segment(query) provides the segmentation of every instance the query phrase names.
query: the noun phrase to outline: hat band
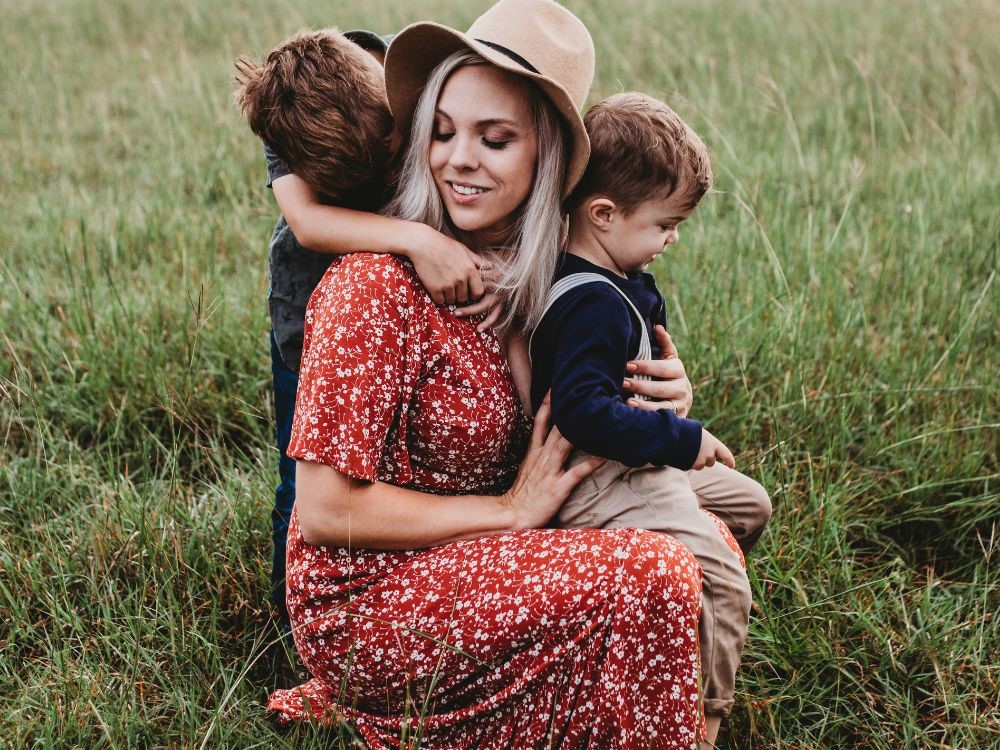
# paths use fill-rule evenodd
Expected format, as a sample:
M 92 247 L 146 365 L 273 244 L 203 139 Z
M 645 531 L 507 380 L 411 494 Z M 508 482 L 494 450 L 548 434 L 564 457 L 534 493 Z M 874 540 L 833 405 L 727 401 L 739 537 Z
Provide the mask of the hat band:
M 474 40 L 485 45 L 501 53 L 531 72 L 536 74 L 541 75 L 540 71 L 536 68 L 524 58 L 510 49 L 499 44 L 482 39 L 476 39 Z

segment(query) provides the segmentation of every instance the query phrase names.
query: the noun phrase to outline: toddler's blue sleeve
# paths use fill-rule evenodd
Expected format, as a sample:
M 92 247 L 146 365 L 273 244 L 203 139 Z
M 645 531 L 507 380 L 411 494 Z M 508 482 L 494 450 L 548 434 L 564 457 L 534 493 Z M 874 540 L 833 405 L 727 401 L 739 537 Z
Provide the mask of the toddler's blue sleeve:
M 679 417 L 670 409 L 651 411 L 626 405 L 627 394 L 622 392 L 626 364 L 630 358 L 629 345 L 637 324 L 633 314 L 616 290 L 595 283 L 566 294 L 546 316 L 552 335 L 546 339 L 552 347 L 551 389 L 553 421 L 565 438 L 578 449 L 636 467 L 650 464 L 660 466 L 666 465 L 685 470 L 691 469 L 700 448 L 702 427 L 698 421 Z

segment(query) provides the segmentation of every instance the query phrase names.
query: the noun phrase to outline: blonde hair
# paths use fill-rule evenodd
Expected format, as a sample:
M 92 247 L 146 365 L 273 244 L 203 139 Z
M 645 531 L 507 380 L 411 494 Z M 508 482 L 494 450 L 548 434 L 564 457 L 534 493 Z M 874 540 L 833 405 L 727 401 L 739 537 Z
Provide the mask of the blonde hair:
M 495 291 L 503 300 L 505 311 L 497 326 L 500 335 L 516 327 L 534 327 L 540 319 L 547 293 L 552 281 L 560 250 L 563 228 L 560 200 L 567 165 L 566 146 L 568 141 L 557 113 L 540 89 L 527 79 L 522 79 L 528 91 L 537 135 L 537 160 L 532 188 L 516 219 L 506 246 L 498 249 L 474 248 L 478 251 L 485 250 L 502 274 Z M 453 225 L 447 216 L 429 166 L 428 157 L 433 131 L 436 106 L 441 92 L 449 76 L 460 67 L 491 64 L 484 57 L 469 51 L 459 51 L 446 58 L 432 72 L 415 108 L 409 146 L 402 168 L 396 196 L 382 212 L 401 218 L 424 223 L 448 236 L 468 243 L 469 237 Z
M 573 211 L 591 196 L 602 195 L 614 200 L 627 215 L 646 200 L 670 197 L 679 191 L 678 197 L 685 199 L 685 208 L 694 208 L 711 186 L 713 177 L 706 146 L 688 125 L 665 103 L 647 95 L 635 92 L 614 95 L 592 106 L 585 115 L 584 121 L 591 143 L 591 156 L 584 175 L 566 203 Z

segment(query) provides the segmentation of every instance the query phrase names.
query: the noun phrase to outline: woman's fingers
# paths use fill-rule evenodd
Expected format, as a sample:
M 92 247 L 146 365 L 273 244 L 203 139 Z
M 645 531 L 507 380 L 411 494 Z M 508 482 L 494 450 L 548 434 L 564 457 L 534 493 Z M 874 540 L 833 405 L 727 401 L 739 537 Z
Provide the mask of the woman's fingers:
M 666 359 L 678 357 L 678 352 L 676 347 L 673 343 L 670 335 L 662 325 L 656 325 L 654 328 L 654 335 L 661 352 L 661 358 Z
M 686 372 L 682 360 L 675 356 L 669 359 L 651 360 L 636 360 L 628 362 L 625 368 L 630 375 L 644 375 L 664 380 L 675 379 L 686 377 Z
M 471 251 L 468 251 L 471 260 L 472 260 L 474 267 L 468 275 L 468 289 L 469 295 L 468 300 L 479 300 L 485 293 L 485 286 L 482 275 L 491 266 L 479 256 Z
M 533 447 L 540 447 L 544 444 L 549 431 L 549 423 L 551 416 L 551 391 L 544 398 L 534 417 L 534 422 L 531 441 Z
M 553 426 L 547 436 L 545 442 L 545 446 L 548 450 L 549 454 L 555 459 L 560 467 L 564 464 L 573 448 L 569 441 L 564 438 L 558 428 Z
M 664 381 L 655 380 L 651 381 L 628 378 L 623 383 L 623 389 L 631 393 L 644 396 L 656 401 L 665 401 L 670 400 L 679 401 L 684 399 L 691 392 L 686 378 Z
M 569 483 L 571 487 L 574 486 L 606 462 L 606 458 L 595 456 L 590 456 L 586 459 L 571 467 L 565 472 L 564 477 Z
M 676 412 L 677 405 L 675 401 L 669 399 L 659 400 L 649 400 L 629 399 L 626 403 L 630 406 L 650 411 L 657 411 L 663 409 L 668 409 Z
M 486 295 L 491 305 L 488 313 L 477 327 L 477 331 L 481 333 L 492 327 L 499 319 L 503 311 L 503 307 L 499 302 L 495 295 Z

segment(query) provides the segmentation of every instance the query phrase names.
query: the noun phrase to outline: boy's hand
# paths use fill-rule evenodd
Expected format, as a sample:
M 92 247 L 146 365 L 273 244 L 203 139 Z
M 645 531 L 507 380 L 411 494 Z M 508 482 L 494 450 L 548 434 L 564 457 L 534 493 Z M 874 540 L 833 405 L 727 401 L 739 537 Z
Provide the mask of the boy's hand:
M 489 268 L 489 264 L 461 243 L 423 224 L 413 223 L 414 233 L 406 255 L 413 264 L 419 278 L 436 304 L 443 305 L 464 304 L 484 297 L 485 287 L 479 271 Z
M 477 331 L 483 332 L 493 326 L 502 315 L 504 308 L 501 298 L 494 292 L 488 291 L 482 298 L 468 305 L 456 309 L 455 313 L 456 317 L 469 317 L 485 313 L 485 317 L 477 326 Z M 493 289 L 499 281 L 499 271 L 487 263 L 480 267 L 480 276 L 488 289 Z
M 713 466 L 718 460 L 731 469 L 735 469 L 735 461 L 733 455 L 726 446 L 709 432 L 703 429 L 701 444 L 696 460 L 691 468 L 697 470 Z
M 691 383 L 687 377 L 683 363 L 678 357 L 676 348 L 666 330 L 662 326 L 656 325 L 654 330 L 661 353 L 661 360 L 637 360 L 627 363 L 626 369 L 629 374 L 640 374 L 652 376 L 654 380 L 638 380 L 627 377 L 623 385 L 624 389 L 636 394 L 647 396 L 650 400 L 642 401 L 633 399 L 628 401 L 629 405 L 654 411 L 664 408 L 670 408 L 681 417 L 685 417 L 689 413 L 693 400 Z

